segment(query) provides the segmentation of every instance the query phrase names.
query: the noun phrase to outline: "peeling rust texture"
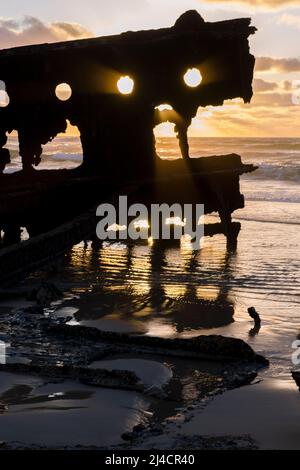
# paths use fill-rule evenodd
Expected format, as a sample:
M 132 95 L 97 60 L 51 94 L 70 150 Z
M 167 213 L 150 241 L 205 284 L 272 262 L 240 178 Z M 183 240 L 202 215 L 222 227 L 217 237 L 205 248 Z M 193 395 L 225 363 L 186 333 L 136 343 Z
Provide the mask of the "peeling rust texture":
M 15 129 L 18 133 L 20 150 L 24 170 L 29 170 L 40 162 L 43 146 L 61 132 L 65 132 L 67 119 L 80 130 L 84 159 L 81 169 L 93 174 L 112 175 L 117 178 L 148 176 L 154 173 L 156 156 L 153 134 L 153 127 L 164 118 L 175 122 L 183 157 L 188 158 L 187 130 L 199 106 L 222 105 L 225 100 L 239 97 L 248 103 L 252 96 L 252 81 L 255 58 L 249 53 L 248 37 L 255 32 L 250 19 L 244 18 L 212 23 L 204 21 L 196 11 L 188 11 L 179 18 L 173 27 L 156 30 L 129 32 L 114 36 L 14 48 L 0 51 L 0 80 L 4 81 L 10 100 L 9 106 L 0 109 L 0 171 L 10 159 L 7 150 L 2 148 L 6 142 L 8 133 Z M 183 76 L 187 69 L 195 66 L 200 68 L 203 79 L 200 87 L 190 88 L 185 85 Z M 123 95 L 117 92 L 116 81 L 125 74 L 134 78 L 135 86 L 132 95 Z M 64 81 L 72 87 L 72 96 L 67 102 L 59 101 L 55 94 L 55 87 Z M 155 107 L 163 103 L 169 103 L 173 108 L 175 113 L 158 113 Z

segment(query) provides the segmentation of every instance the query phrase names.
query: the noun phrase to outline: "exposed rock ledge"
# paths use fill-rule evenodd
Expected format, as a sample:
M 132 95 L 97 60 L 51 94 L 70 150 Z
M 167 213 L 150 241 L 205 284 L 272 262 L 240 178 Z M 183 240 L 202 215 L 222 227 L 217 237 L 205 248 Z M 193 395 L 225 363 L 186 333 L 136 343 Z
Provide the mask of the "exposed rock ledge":
M 68 337 L 97 341 L 113 343 L 115 347 L 122 346 L 131 345 L 145 353 L 166 354 L 174 356 L 195 357 L 201 359 L 224 362 L 237 361 L 242 361 L 258 363 L 264 366 L 268 365 L 269 361 L 261 355 L 256 354 L 250 346 L 242 340 L 219 335 L 199 336 L 194 338 L 184 339 L 179 338 L 173 339 L 168 339 L 146 336 L 133 336 L 119 333 L 102 331 L 96 328 L 63 324 L 54 325 L 50 324 L 47 328 L 47 332 Z

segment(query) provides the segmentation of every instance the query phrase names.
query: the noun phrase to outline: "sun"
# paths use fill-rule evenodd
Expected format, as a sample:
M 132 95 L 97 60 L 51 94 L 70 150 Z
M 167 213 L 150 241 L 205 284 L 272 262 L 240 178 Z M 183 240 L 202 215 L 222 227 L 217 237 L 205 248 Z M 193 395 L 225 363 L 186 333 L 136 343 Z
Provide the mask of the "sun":
M 134 88 L 134 80 L 128 76 L 124 76 L 120 78 L 117 83 L 117 87 L 120 93 L 123 94 L 127 95 L 132 93 Z
M 202 76 L 200 70 L 196 68 L 191 68 L 189 69 L 188 69 L 184 76 L 184 80 L 187 86 L 188 85 L 190 87 L 196 87 L 200 85 L 202 81 Z

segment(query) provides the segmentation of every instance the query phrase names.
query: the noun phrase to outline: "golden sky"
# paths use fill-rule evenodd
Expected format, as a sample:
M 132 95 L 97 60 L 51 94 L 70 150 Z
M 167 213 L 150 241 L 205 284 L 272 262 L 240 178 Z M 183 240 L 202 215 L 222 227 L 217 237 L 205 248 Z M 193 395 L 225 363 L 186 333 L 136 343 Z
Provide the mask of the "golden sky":
M 188 9 L 196 9 L 208 21 L 217 21 L 223 19 L 242 17 L 252 17 L 252 22 L 258 29 L 256 35 L 250 38 L 251 52 L 257 57 L 254 84 L 254 96 L 251 103 L 246 105 L 237 100 L 226 102 L 223 107 L 200 108 L 188 132 L 193 136 L 253 136 L 300 137 L 299 127 L 300 117 L 300 99 L 297 98 L 300 91 L 300 0 L 161 0 L 79 0 L 53 0 L 49 2 L 41 2 L 37 0 L 11 0 L 1 5 L 0 30 L 0 47 L 4 48 L 34 43 L 49 42 L 117 33 L 121 31 L 156 28 L 173 25 L 178 16 Z M 163 131 L 168 133 L 167 125 Z

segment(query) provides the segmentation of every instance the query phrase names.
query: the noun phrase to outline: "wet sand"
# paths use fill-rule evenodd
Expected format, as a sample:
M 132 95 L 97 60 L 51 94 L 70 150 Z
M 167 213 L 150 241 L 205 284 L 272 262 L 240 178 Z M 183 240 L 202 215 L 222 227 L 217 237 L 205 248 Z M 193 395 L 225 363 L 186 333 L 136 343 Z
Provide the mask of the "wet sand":
M 300 450 L 300 393 L 294 381 L 271 379 L 266 378 L 259 383 L 229 391 L 223 395 L 217 397 L 200 413 L 196 415 L 179 430 L 180 434 L 193 436 L 198 434 L 203 436 L 212 435 L 217 437 L 227 435 L 250 435 L 256 442 L 260 449 L 295 450 Z
M 150 434 L 163 435 L 164 426 L 181 410 L 184 414 L 207 398 L 231 388 L 251 381 L 260 365 L 253 362 L 243 362 L 240 348 L 237 356 L 238 362 L 233 364 L 204 360 L 200 357 L 193 357 L 193 351 L 177 351 L 167 348 L 177 344 L 172 340 L 153 339 L 140 337 L 127 339 L 123 336 L 114 336 L 111 342 L 111 333 L 103 335 L 102 340 L 89 340 L 87 334 L 82 338 L 74 326 L 67 326 L 68 335 L 60 336 L 58 329 L 53 332 L 49 328 L 66 319 L 50 312 L 51 308 L 43 310 L 34 306 L 21 309 L 18 300 L 17 308 L 1 314 L 1 338 L 6 338 L 6 349 L 0 371 L 0 440 L 5 443 L 1 448 L 57 448 L 78 446 L 104 448 L 114 447 L 133 448 L 136 444 L 136 437 Z M 113 380 L 108 377 L 102 382 L 95 381 L 94 386 L 87 385 L 84 368 L 88 368 L 89 372 L 103 370 L 124 373 L 133 373 L 143 386 L 136 391 L 135 382 L 129 391 L 125 376 Z M 65 366 L 67 374 L 72 373 L 73 381 L 65 376 Z M 212 348 L 220 347 L 220 337 Z M 143 352 L 144 343 L 149 346 Z M 188 340 L 185 345 L 195 344 Z M 224 348 L 229 343 L 225 340 Z M 14 305 L 9 301 L 10 308 Z
M 0 381 L 0 402 L 8 408 L 0 413 L 0 440 L 6 442 L 19 442 L 25 446 L 38 445 L 50 447 L 74 446 L 75 445 L 105 447 L 122 443 L 121 435 L 126 432 L 131 431 L 134 426 L 145 421 L 148 416 L 149 401 L 140 394 L 136 393 L 109 389 L 101 389 L 90 387 L 71 381 L 51 381 L 47 383 L 44 379 L 1 372 Z

